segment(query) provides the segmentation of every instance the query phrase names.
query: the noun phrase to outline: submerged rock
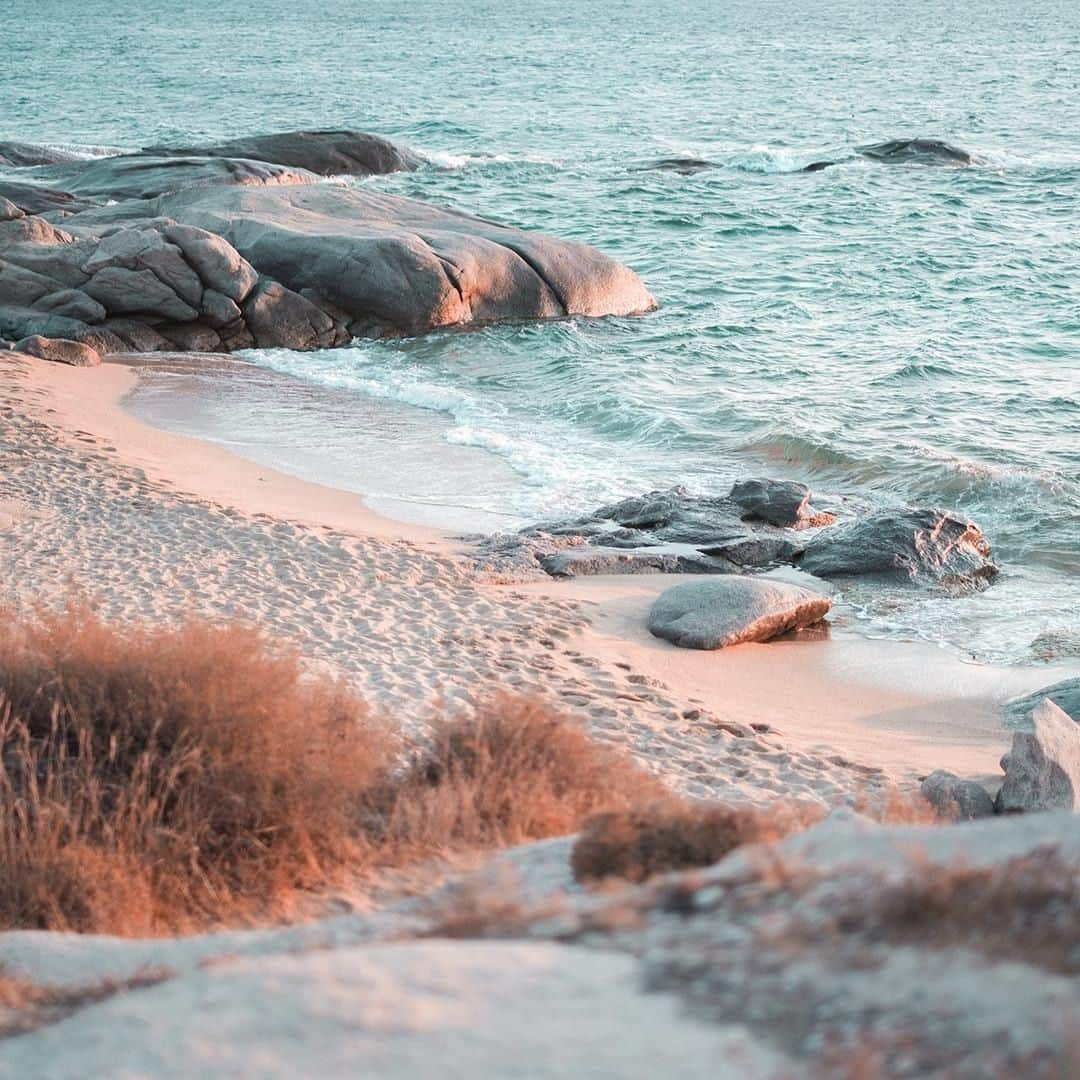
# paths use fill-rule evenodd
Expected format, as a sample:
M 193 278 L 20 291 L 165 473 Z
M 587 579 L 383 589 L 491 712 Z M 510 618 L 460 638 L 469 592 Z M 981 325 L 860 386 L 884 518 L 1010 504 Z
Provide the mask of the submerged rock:
M 146 148 L 143 152 L 150 155 L 241 158 L 262 161 L 309 171 L 323 176 L 346 175 L 363 176 L 415 170 L 422 162 L 417 155 L 379 136 L 348 130 L 319 130 L 315 131 L 298 131 L 239 138 L 215 145 L 179 148 L 157 146 Z
M 744 642 L 764 642 L 789 631 L 806 627 L 821 621 L 832 605 L 830 599 L 801 586 L 765 578 L 732 575 L 714 581 L 689 583 L 668 589 L 654 602 L 648 617 L 648 627 L 651 633 L 684 648 L 713 650 Z
M 1006 704 L 1004 711 L 1006 723 L 1010 726 L 1024 726 L 1038 706 L 1045 700 L 1049 700 L 1075 722 L 1080 724 L 1080 677 L 1065 680 L 1040 689 L 1032 693 L 1013 700 Z
M 970 152 L 940 140 L 916 138 L 910 139 L 891 140 L 880 143 L 856 147 L 856 152 L 862 156 L 883 163 L 902 163 L 971 165 L 974 160 Z
M 937 770 L 924 779 L 919 790 L 924 799 L 943 816 L 955 819 L 972 820 L 993 815 L 995 811 L 994 800 L 982 785 L 972 780 L 965 780 L 946 770 Z
M 1035 709 L 1031 718 L 1032 732 L 1015 732 L 1012 747 L 1002 762 L 1006 776 L 995 803 L 998 813 L 1024 811 L 1063 810 L 1080 811 L 1080 729 L 1072 719 L 1050 700 L 1044 700 Z
M 988 543 L 979 528 L 971 522 L 940 510 L 906 508 L 880 511 L 858 521 L 819 533 L 807 546 L 798 563 L 801 569 L 820 577 L 876 575 L 919 583 L 931 582 L 959 588 L 982 588 L 997 574 Z

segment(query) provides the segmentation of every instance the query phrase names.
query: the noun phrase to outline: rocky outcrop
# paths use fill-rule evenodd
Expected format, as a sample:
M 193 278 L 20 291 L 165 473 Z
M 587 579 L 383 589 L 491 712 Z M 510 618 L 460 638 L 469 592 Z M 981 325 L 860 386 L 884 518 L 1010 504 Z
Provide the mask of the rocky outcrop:
M 998 572 L 991 558 L 990 547 L 977 525 L 941 510 L 903 508 L 877 512 L 852 523 L 821 532 L 807 546 L 799 561 L 800 568 L 818 577 L 859 576 L 872 575 L 916 583 L 929 581 L 957 589 L 983 588 Z
M 12 347 L 16 351 L 30 356 L 79 367 L 89 367 L 101 365 L 101 358 L 97 351 L 85 345 L 72 341 L 52 339 L 39 336 L 34 336 L 15 342 Z
M 415 170 L 421 163 L 421 159 L 410 151 L 376 135 L 345 130 L 295 131 L 294 132 L 239 138 L 215 145 L 178 148 L 155 146 L 143 151 L 148 155 L 240 158 L 267 162 L 309 171 L 324 176 L 350 175 L 361 176 Z
M 819 623 L 831 608 L 831 600 L 802 586 L 772 579 L 731 575 L 712 581 L 687 583 L 666 590 L 653 604 L 648 617 L 648 628 L 652 634 L 685 648 L 714 650 L 745 642 L 764 642 L 787 632 Z
M 788 481 L 755 479 L 737 482 L 726 496 L 695 496 L 681 486 L 629 498 L 577 518 L 533 526 L 514 536 L 499 535 L 480 544 L 481 559 L 512 574 L 537 565 L 553 576 L 617 573 L 738 573 L 791 564 L 818 577 L 871 576 L 954 591 L 985 586 L 997 572 L 987 542 L 975 525 L 938 510 L 901 509 L 860 514 L 838 525 L 836 508 L 852 513 L 837 500 L 824 500 L 829 509 L 814 508 L 809 487 Z
M 0 166 L 21 168 L 26 167 L 47 165 L 79 159 L 79 155 L 58 148 L 9 140 L 0 140 Z
M 924 799 L 943 817 L 949 819 L 970 820 L 991 816 L 995 813 L 994 800 L 983 786 L 975 781 L 962 779 L 954 774 L 945 770 L 937 770 L 923 780 L 919 790 Z
M 1076 723 L 1080 724 L 1080 677 L 1065 680 L 1040 689 L 1032 693 L 1013 700 L 1006 704 L 1004 711 L 1006 723 L 1011 727 L 1022 727 L 1027 724 L 1035 709 L 1045 700 L 1049 700 L 1071 718 Z
M 81 342 L 103 352 L 176 348 L 188 351 L 229 351 L 256 346 L 307 349 L 339 345 L 356 336 L 414 335 L 445 326 L 578 315 L 634 314 L 656 306 L 635 274 L 592 249 L 407 199 L 325 182 L 313 171 L 277 161 L 224 156 L 229 144 L 199 156 L 145 153 L 59 163 L 24 169 L 18 182 L 0 181 L 0 334 L 15 339 L 39 335 Z M 348 132 L 301 132 L 252 140 L 247 147 L 269 158 L 307 161 L 321 171 L 353 171 L 392 165 L 389 143 Z M 406 166 L 412 159 L 402 151 L 397 164 Z
M 996 808 L 999 813 L 1026 811 L 1061 810 L 1080 811 L 1080 729 L 1073 720 L 1049 700 L 1045 700 L 1035 708 L 1031 718 L 1031 732 L 1015 732 L 1010 752 L 1001 760 L 1006 776 L 996 800 Z

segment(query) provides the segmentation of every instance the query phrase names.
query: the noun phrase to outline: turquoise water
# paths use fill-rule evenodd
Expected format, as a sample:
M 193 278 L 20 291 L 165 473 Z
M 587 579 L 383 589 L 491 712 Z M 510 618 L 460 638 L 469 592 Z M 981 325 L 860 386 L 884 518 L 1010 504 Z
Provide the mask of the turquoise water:
M 956 601 L 854 590 L 843 601 L 872 631 L 921 636 L 985 658 L 1027 660 L 1039 635 L 1075 636 L 1080 592 L 1080 5 L 1062 1 L 894 4 L 820 0 L 712 3 L 578 2 L 411 4 L 381 0 L 311 4 L 193 0 L 177 10 L 125 12 L 100 0 L 17 2 L 21 33 L 6 40 L 0 99 L 7 135 L 91 147 L 124 147 L 304 126 L 354 126 L 406 142 L 431 159 L 421 172 L 363 182 L 594 244 L 636 268 L 663 306 L 645 319 L 561 322 L 369 344 L 315 355 L 253 354 L 255 361 L 334 392 L 335 408 L 320 430 L 330 447 L 348 442 L 348 394 L 368 416 L 374 401 L 434 410 L 431 425 L 411 424 L 410 462 L 465 446 L 489 452 L 517 482 L 491 485 L 491 507 L 521 520 L 592 506 L 614 496 L 678 482 L 710 492 L 747 473 L 788 476 L 874 502 L 906 501 L 954 507 L 971 515 L 989 535 L 1005 574 L 987 593 Z M 879 166 L 862 160 L 808 175 L 797 169 L 866 142 L 915 135 L 948 139 L 979 155 L 974 167 Z M 673 155 L 707 158 L 719 167 L 689 176 L 642 167 Z M 439 497 L 485 510 L 472 478 Z M 327 453 L 329 480 L 348 482 L 346 455 Z

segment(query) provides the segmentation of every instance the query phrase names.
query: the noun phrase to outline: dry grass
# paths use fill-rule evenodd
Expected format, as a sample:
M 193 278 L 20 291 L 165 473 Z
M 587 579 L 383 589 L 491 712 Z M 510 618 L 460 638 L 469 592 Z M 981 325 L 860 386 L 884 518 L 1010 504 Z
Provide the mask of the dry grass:
M 576 881 L 600 880 L 613 877 L 639 882 L 662 873 L 712 865 L 743 844 L 775 841 L 808 827 L 824 815 L 816 806 L 779 802 L 766 810 L 668 797 L 660 801 L 622 811 L 609 811 L 588 821 L 573 849 L 571 863 Z
M 587 817 L 602 809 L 627 807 L 642 800 L 659 797 L 665 788 L 623 753 L 592 741 L 584 731 L 537 700 L 502 696 L 469 716 L 437 722 L 429 747 L 411 763 L 404 776 L 396 779 L 387 807 L 385 844 L 434 854 L 446 848 L 497 848 L 575 831 Z
M 398 866 L 438 852 L 503 845 L 573 831 L 588 813 L 655 795 L 660 786 L 627 758 L 593 743 L 571 723 L 536 703 L 505 698 L 470 716 L 438 724 L 429 747 L 401 770 L 401 745 L 362 704 L 330 680 L 304 677 L 297 655 L 273 650 L 256 630 L 192 621 L 178 629 L 108 626 L 84 606 L 23 621 L 0 611 L 0 927 L 148 934 L 289 916 L 305 892 L 337 882 L 347 873 L 375 866 Z

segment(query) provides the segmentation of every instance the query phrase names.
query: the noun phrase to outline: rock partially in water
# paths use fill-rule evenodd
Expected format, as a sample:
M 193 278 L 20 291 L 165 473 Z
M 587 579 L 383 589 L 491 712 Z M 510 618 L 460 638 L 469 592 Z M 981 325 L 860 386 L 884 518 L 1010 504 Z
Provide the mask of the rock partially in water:
M 926 164 L 971 165 L 974 161 L 973 155 L 968 151 L 941 140 L 916 138 L 910 139 L 889 140 L 881 143 L 856 147 L 856 152 L 862 156 L 878 162 L 890 164 Z
M 804 570 L 821 578 L 872 575 L 916 583 L 933 583 L 960 589 L 984 588 L 998 572 L 991 558 L 990 545 L 976 525 L 942 510 L 903 508 L 879 511 L 855 522 L 821 532 L 808 544 L 797 564 Z
M 1080 677 L 1074 677 L 1042 688 L 1032 693 L 1013 700 L 1006 704 L 1004 711 L 1005 721 L 1010 727 L 1024 727 L 1043 700 L 1049 700 L 1075 722 L 1080 724 Z
M 796 482 L 765 479 L 751 479 L 736 483 L 727 497 L 743 510 L 743 520 L 763 521 L 774 526 L 799 529 L 830 524 L 835 521 L 835 516 L 817 511 L 810 505 L 811 490 L 807 485 Z
M 1026 811 L 1062 810 L 1080 811 L 1080 730 L 1074 720 L 1049 700 L 1044 700 L 1035 709 L 1031 718 L 1031 732 L 1015 732 L 1012 747 L 1002 762 L 1006 775 L 995 804 L 999 813 Z
M 651 633 L 684 648 L 714 650 L 745 642 L 763 642 L 790 631 L 810 626 L 821 621 L 830 609 L 831 600 L 802 586 L 765 578 L 731 575 L 714 581 L 689 583 L 668 589 L 654 602 L 648 617 L 648 627 Z
M 311 184 L 319 182 L 319 177 L 310 172 L 264 161 L 229 158 L 186 156 L 154 156 L 139 154 L 72 162 L 35 171 L 37 179 L 53 183 L 77 196 L 98 200 L 148 199 L 194 187 L 224 186 L 246 186 Z
M 0 145 L 0 166 L 21 168 L 54 164 L 64 162 L 79 160 L 79 155 L 59 148 L 10 140 L 1 140 Z
M 588 545 L 563 548 L 550 554 L 540 555 L 538 561 L 545 572 L 554 577 L 568 577 L 622 574 L 668 573 L 672 574 L 733 573 L 739 568 L 731 562 L 702 553 L 690 545 L 667 544 L 630 549 Z
M 994 800 L 982 785 L 972 780 L 965 780 L 946 770 L 937 770 L 924 779 L 919 790 L 924 799 L 943 816 L 950 819 L 971 820 L 995 814 Z
M 144 154 L 162 156 L 188 156 L 238 158 L 262 161 L 309 171 L 324 176 L 349 175 L 364 176 L 414 170 L 420 166 L 422 159 L 410 151 L 376 135 L 347 130 L 318 130 L 314 131 L 297 131 L 239 138 L 215 145 L 178 148 L 161 146 L 145 148 Z
M 681 175 L 693 175 L 700 172 L 720 167 L 718 163 L 705 159 L 690 157 L 672 157 L 659 159 L 645 167 L 652 170 L 675 172 Z
M 0 196 L 12 204 L 25 214 L 40 214 L 54 212 L 73 213 L 96 206 L 91 200 L 79 198 L 73 194 L 45 184 L 17 181 L 0 178 Z

